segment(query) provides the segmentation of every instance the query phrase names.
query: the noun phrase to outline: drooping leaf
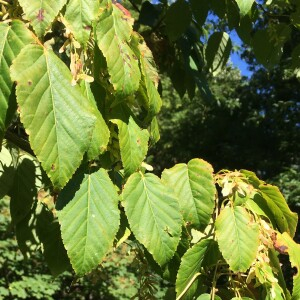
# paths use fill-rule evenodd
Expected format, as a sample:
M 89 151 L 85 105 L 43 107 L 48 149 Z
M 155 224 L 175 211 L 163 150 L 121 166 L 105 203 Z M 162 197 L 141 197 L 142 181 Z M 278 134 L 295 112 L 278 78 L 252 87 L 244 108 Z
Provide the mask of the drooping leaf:
M 190 4 L 192 9 L 193 14 L 199 26 L 202 26 L 204 23 L 207 17 L 209 9 L 209 0 L 190 0 Z
M 85 47 L 90 35 L 92 22 L 95 20 L 99 11 L 99 0 L 69 0 L 64 17 L 68 24 L 68 27 L 74 35 L 77 40 Z
M 250 266 L 255 259 L 259 242 L 259 228 L 246 209 L 240 206 L 231 207 L 227 206 L 222 210 L 215 223 L 216 229 L 216 235 L 220 250 L 227 263 L 228 263 L 231 269 L 236 272 L 245 272 Z
M 16 104 L 15 100 L 11 96 L 13 87 L 13 83 L 10 77 L 10 71 L 9 69 L 13 61 L 19 53 L 23 47 L 33 41 L 33 37 L 32 35 L 25 25 L 25 24 L 17 20 L 12 21 L 11 26 L 5 23 L 0 23 L 0 91 L 0 143 L 4 135 L 4 132 L 11 121 L 12 116 L 16 109 Z
M 48 266 L 53 276 L 57 276 L 65 271 L 71 267 L 69 258 L 68 257 L 62 241 L 60 227 L 57 219 L 53 215 L 47 208 L 43 206 L 38 216 L 37 215 L 36 229 L 39 239 L 43 245 L 43 253 Z
M 157 90 L 158 80 L 158 74 L 154 64 L 154 60 L 151 54 L 150 50 L 145 43 L 141 43 L 143 44 L 139 44 L 139 49 L 141 54 L 140 57 L 140 63 L 142 75 L 142 79 L 140 89 L 141 94 L 144 96 L 148 113 L 145 121 L 150 121 L 158 114 L 160 110 L 162 105 L 162 101 L 159 94 Z
M 199 283 L 196 279 L 197 273 L 201 274 L 200 268 L 206 266 L 213 260 L 217 261 L 219 256 L 215 256 L 216 252 L 213 250 L 218 248 L 216 241 L 209 239 L 205 239 L 200 242 L 196 244 L 185 253 L 182 257 L 180 267 L 178 271 L 176 282 L 176 289 L 177 297 L 183 293 L 183 292 L 190 283 L 191 285 L 189 289 L 184 293 L 184 297 L 182 299 L 188 300 L 189 299 L 194 299 L 193 297 L 197 289 Z M 192 280 L 195 280 L 193 284 L 191 284 Z
M 20 4 L 24 12 L 24 18 L 29 21 L 32 26 L 38 37 L 42 37 L 45 33 L 50 27 L 53 21 L 65 4 L 66 4 L 67 0 L 58 0 L 54 1 L 48 0 L 19 0 L 19 4 Z
M 185 164 L 178 164 L 171 168 L 163 171 L 162 176 L 162 181 L 168 186 L 173 188 L 179 200 L 180 209 L 183 215 L 184 221 L 189 223 L 193 227 L 202 231 L 207 226 L 209 222 L 214 209 L 214 200 L 216 192 L 213 175 L 213 170 L 210 164 L 200 159 L 194 159 Z
M 14 165 L 12 156 L 10 152 L 6 147 L 2 146 L 2 148 L 0 154 L 0 199 L 1 199 L 6 195 L 7 195 L 13 185 L 15 173 L 15 167 Z
M 254 2 L 254 0 L 235 0 L 239 8 L 240 12 L 241 15 L 244 16 L 250 11 L 252 6 Z
M 41 170 L 38 162 L 34 158 L 29 155 L 22 155 L 19 160 L 18 165 L 16 169 L 12 187 L 9 194 L 11 198 L 10 205 L 10 211 L 13 223 L 16 224 L 26 217 L 26 216 L 30 211 L 34 201 L 37 199 L 39 189 L 42 187 L 41 178 Z
M 79 275 L 83 275 L 89 272 L 99 264 L 112 246 L 116 234 L 118 230 L 119 224 L 118 196 L 114 186 L 104 168 L 99 170 L 90 174 L 76 174 L 60 194 L 57 203 L 58 215 L 63 241 L 72 265 L 75 271 Z
M 109 139 L 110 133 L 109 129 L 100 112 L 97 107 L 95 99 L 90 87 L 89 83 L 85 81 L 82 81 L 81 84 L 82 91 L 86 98 L 86 102 L 89 106 L 96 118 L 90 145 L 88 149 L 87 154 L 89 161 L 94 159 L 101 154 L 106 150 Z
M 80 164 L 84 154 L 89 146 L 95 118 L 93 114 L 84 103 L 85 99 L 79 86 L 71 86 L 72 76 L 67 67 L 53 52 L 38 45 L 27 45 L 21 52 L 14 62 L 11 68 L 11 75 L 13 80 L 17 81 L 17 99 L 20 109 L 21 120 L 29 136 L 30 143 L 32 148 L 55 187 L 59 189 L 63 187 L 71 177 Z
M 118 119 L 110 120 L 117 125 L 119 130 L 119 141 L 120 147 L 121 157 L 125 172 L 125 175 L 128 176 L 137 170 L 137 169 L 141 164 L 147 154 L 148 148 L 149 133 L 146 129 L 142 129 L 137 125 L 132 117 L 130 117 L 128 123 Z
M 139 83 L 141 76 L 138 64 L 138 60 L 129 46 L 129 42 L 133 31 L 132 27 L 133 23 L 133 19 L 122 11 L 114 4 L 112 4 L 110 0 L 103 2 L 104 9 L 101 14 L 96 29 L 96 43 L 106 59 L 110 80 L 118 94 L 123 95 L 129 95 L 135 92 L 139 87 Z
M 179 0 L 177 1 L 171 5 L 166 14 L 165 19 L 166 28 L 166 32 L 171 41 L 174 41 L 178 38 L 184 33 L 190 24 L 192 20 L 192 13 L 189 4 L 184 0 Z
M 297 213 L 293 213 L 288 206 L 288 204 L 279 190 L 278 187 L 270 185 L 260 185 L 259 188 L 261 195 L 265 200 L 268 207 L 278 227 L 281 232 L 286 232 L 292 237 L 294 237 L 298 221 L 298 217 Z
M 123 190 L 123 196 L 125 211 L 127 217 L 132 231 L 139 242 L 141 242 L 152 255 L 156 262 L 161 266 L 167 263 L 173 256 L 179 242 L 181 231 L 182 220 L 179 210 L 178 200 L 173 194 L 161 181 L 158 177 L 149 173 L 145 174 L 137 173 L 133 173 L 129 178 Z
M 299 256 L 300 250 L 300 245 L 295 242 L 288 234 L 288 233 L 285 232 L 282 234 L 277 233 L 277 240 L 280 246 L 285 248 L 285 252 L 289 254 L 289 257 L 292 267 L 297 269 L 296 270 L 295 274 L 293 277 L 293 291 L 291 300 L 296 300 L 300 298 L 300 254 Z
M 229 36 L 226 32 L 214 32 L 209 38 L 205 53 L 207 62 L 207 68 L 215 75 L 220 72 L 227 62 L 229 57 L 232 46 L 231 40 Z
M 279 24 L 277 25 L 273 25 L 272 28 L 259 30 L 255 34 L 252 43 L 254 53 L 256 58 L 258 62 L 262 64 L 266 67 L 269 68 L 273 66 L 279 62 L 283 52 L 283 46 L 286 41 L 290 36 L 291 31 L 290 26 L 283 24 Z

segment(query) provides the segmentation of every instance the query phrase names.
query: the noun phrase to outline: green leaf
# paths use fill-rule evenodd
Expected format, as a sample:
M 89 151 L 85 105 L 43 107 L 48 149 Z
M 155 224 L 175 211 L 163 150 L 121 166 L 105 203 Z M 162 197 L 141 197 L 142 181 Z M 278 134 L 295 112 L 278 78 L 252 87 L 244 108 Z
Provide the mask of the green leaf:
M 65 271 L 71 267 L 70 262 L 65 249 L 62 241 L 60 227 L 57 219 L 53 217 L 53 213 L 48 210 L 43 206 L 41 211 L 37 218 L 36 229 L 39 239 L 43 245 L 43 253 L 48 266 L 53 276 L 57 276 Z
M 141 164 L 147 154 L 148 148 L 149 133 L 146 129 L 142 129 L 137 125 L 132 117 L 130 117 L 128 123 L 128 124 L 118 119 L 109 120 L 117 125 L 119 130 L 119 141 L 120 147 L 121 157 L 125 172 L 125 175 L 128 176 L 136 171 Z
M 81 83 L 82 92 L 86 98 L 86 102 L 93 113 L 95 115 L 96 119 L 90 145 L 88 149 L 87 154 L 89 161 L 94 159 L 101 154 L 107 149 L 107 145 L 109 141 L 110 132 L 108 127 L 101 114 L 97 107 L 97 105 L 89 83 L 83 80 Z
M 222 210 L 215 223 L 216 229 L 216 235 L 221 253 L 230 267 L 235 272 L 246 272 L 255 258 L 259 244 L 259 228 L 251 216 L 246 209 L 240 206 L 232 207 L 227 206 Z
M 123 191 L 123 196 L 125 211 L 132 231 L 139 242 L 141 242 L 152 255 L 156 262 L 161 266 L 167 263 L 173 256 L 177 247 L 180 238 L 182 221 L 179 209 L 178 199 L 173 194 L 161 181 L 158 177 L 149 173 L 145 174 L 135 173 L 129 177 Z
M 74 35 L 77 40 L 85 47 L 90 35 L 92 22 L 95 20 L 99 11 L 99 0 L 69 0 L 64 17 L 67 22 L 67 26 L 71 31 Z
M 186 30 L 190 24 L 192 20 L 192 13 L 189 4 L 184 0 L 178 0 L 170 6 L 166 14 L 165 19 L 166 28 L 166 32 L 171 41 L 174 41 L 180 37 Z
M 95 119 L 94 115 L 89 111 L 85 104 L 85 98 L 82 94 L 79 86 L 71 86 L 72 76 L 67 67 L 53 52 L 38 45 L 28 45 L 21 52 L 14 62 L 11 68 L 11 75 L 13 80 L 17 81 L 17 99 L 20 109 L 21 120 L 29 136 L 30 143 L 32 148 L 55 187 L 59 189 L 63 187 L 71 177 L 80 164 L 84 154 L 89 145 Z
M 189 223 L 193 227 L 200 230 L 204 230 L 211 218 L 215 205 L 214 201 L 216 190 L 213 175 L 213 170 L 210 164 L 200 159 L 194 159 L 185 164 L 178 164 L 171 168 L 163 171 L 162 176 L 162 181 L 168 186 L 172 187 L 179 200 L 180 209 L 182 213 L 184 221 Z
M 15 172 L 14 180 L 9 194 L 11 198 L 10 205 L 10 211 L 13 223 L 16 224 L 26 217 L 26 216 L 30 211 L 33 203 L 37 198 L 38 192 L 42 185 L 41 180 L 41 170 L 38 162 L 32 157 L 28 155 L 22 155 L 19 160 L 17 168 Z
M 209 294 L 203 294 L 199 296 L 196 300 L 211 300 L 211 295 Z M 215 295 L 214 298 L 214 300 L 223 300 L 217 295 Z M 243 297 L 242 299 L 244 299 Z
M 214 76 L 219 73 L 226 64 L 228 60 L 232 46 L 231 40 L 229 36 L 226 32 L 214 32 L 209 38 L 205 53 L 207 62 L 207 68 L 212 72 Z
M 0 154 L 0 199 L 1 199 L 6 195 L 7 195 L 13 185 L 15 173 L 15 167 L 13 163 L 13 159 L 11 154 L 9 150 L 5 147 L 3 145 Z
M 118 196 L 116 190 L 107 173 L 103 168 L 96 172 L 89 174 L 76 174 L 64 189 L 59 196 L 57 204 L 59 222 L 61 226 L 61 230 L 63 241 L 72 265 L 76 273 L 80 276 L 89 272 L 99 264 L 107 253 L 111 248 L 116 234 L 118 230 L 119 224 Z
M 235 0 L 239 8 L 240 12 L 241 15 L 244 16 L 250 11 L 254 2 L 254 0 Z
M 115 5 L 109 0 L 103 2 L 104 9 L 100 16 L 96 29 L 96 43 L 106 59 L 110 80 L 116 92 L 121 95 L 130 95 L 138 90 L 141 76 L 137 58 L 129 46 L 130 39 L 133 31 L 132 27 L 133 23 L 133 19 L 125 14 Z
M 156 68 L 155 64 L 154 59 L 150 50 L 144 41 L 138 44 L 138 51 L 135 51 L 139 58 L 142 75 L 140 87 L 139 91 L 143 98 L 144 98 L 145 106 L 148 112 L 145 121 L 148 122 L 152 120 L 154 116 L 158 114 L 160 110 L 162 105 L 162 101 L 158 92 L 157 89 L 159 78 Z
M 190 0 L 190 4 L 192 9 L 193 14 L 199 26 L 202 26 L 204 23 L 207 17 L 209 8 L 209 0 Z
M 290 36 L 291 30 L 289 26 L 284 24 L 277 24 L 279 25 L 274 25 L 270 28 L 262 30 L 258 30 L 254 35 L 252 44 L 254 53 L 256 58 L 258 62 L 262 64 L 266 67 L 269 68 L 273 66 L 279 62 L 283 52 L 283 46 L 284 44 Z
M 297 213 L 293 213 L 289 208 L 286 201 L 281 193 L 278 188 L 278 187 L 270 185 L 260 185 L 259 188 L 261 195 L 265 200 L 273 216 L 278 227 L 281 232 L 286 232 L 292 237 L 294 237 L 298 221 L 298 217 Z
M 53 21 L 67 1 L 68 0 L 58 0 L 54 1 L 48 0 L 19 0 L 19 4 L 20 4 L 24 12 L 24 18 L 29 21 L 32 26 L 38 37 L 42 37 L 49 28 L 50 28 Z
M 154 117 L 151 123 L 150 128 L 150 139 L 151 143 L 149 144 L 154 144 L 158 142 L 160 138 L 160 135 L 158 122 L 156 117 Z
M 282 234 L 277 233 L 277 239 L 279 244 L 286 248 L 285 252 L 289 253 L 289 257 L 292 267 L 297 269 L 296 270 L 295 274 L 293 277 L 293 291 L 291 300 L 298 300 L 300 297 L 300 254 L 299 256 L 300 250 L 300 245 L 298 244 L 286 233 L 286 232 Z
M 0 23 L 0 70 L 1 68 L 0 77 L 0 143 L 4 135 L 5 130 L 10 123 L 13 115 L 16 109 L 15 99 L 10 98 L 12 91 L 13 87 L 13 83 L 10 77 L 10 71 L 9 69 L 13 61 L 19 53 L 23 47 L 33 41 L 33 36 L 27 28 L 24 23 L 14 20 L 9 27 L 6 23 Z M 12 112 L 9 111 L 11 107 Z
M 182 294 L 188 285 L 191 284 L 188 290 L 184 294 L 184 299 L 192 299 L 198 287 L 199 282 L 196 280 L 196 276 L 201 274 L 200 268 L 208 265 L 207 262 L 213 260 L 217 261 L 219 257 L 214 255 L 215 253 L 214 249 L 217 249 L 217 244 L 214 240 L 210 239 L 205 239 L 200 242 L 196 244 L 185 253 L 182 257 L 180 267 L 178 271 L 176 282 L 176 289 L 177 297 Z M 195 280 L 193 284 L 190 283 Z

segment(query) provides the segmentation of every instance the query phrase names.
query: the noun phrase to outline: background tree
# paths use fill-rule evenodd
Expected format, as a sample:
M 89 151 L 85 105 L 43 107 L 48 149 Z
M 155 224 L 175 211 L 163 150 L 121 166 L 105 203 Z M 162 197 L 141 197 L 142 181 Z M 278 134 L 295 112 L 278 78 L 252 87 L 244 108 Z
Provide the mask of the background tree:
M 1 138 L 6 137 L 2 144 L 0 186 L 1 198 L 7 194 L 10 198 L 10 211 L 19 247 L 26 257 L 37 247 L 41 248 L 52 274 L 56 276 L 72 267 L 77 276 L 83 276 L 99 266 L 109 251 L 120 246 L 127 239 L 136 245 L 136 256 L 142 264 L 140 284 L 136 296 L 141 299 L 155 298 L 153 282 L 148 270 L 154 269 L 170 283 L 166 297 L 180 299 L 197 297 L 213 299 L 258 298 L 297 299 L 300 295 L 298 273 L 293 278 L 293 287 L 288 290 L 282 274 L 278 254 L 288 254 L 293 267 L 300 269 L 298 257 L 299 245 L 293 241 L 297 224 L 297 215 L 291 212 L 278 188 L 267 184 L 250 171 L 222 171 L 215 173 L 209 163 L 198 158 L 165 169 L 159 177 L 151 173 L 152 167 L 144 162 L 148 149 L 159 140 L 157 117 L 162 105 L 159 77 L 155 61 L 161 73 L 166 73 L 178 94 L 193 99 L 197 90 L 201 98 L 201 125 L 206 133 L 206 126 L 217 124 L 218 138 L 211 132 L 206 137 L 216 153 L 223 144 L 221 156 L 240 154 L 232 141 L 240 137 L 241 146 L 246 140 L 237 128 L 242 119 L 247 134 L 257 137 L 258 129 L 269 134 L 274 145 L 281 144 L 276 139 L 278 133 L 269 128 L 275 121 L 260 122 L 266 114 L 276 118 L 267 98 L 263 103 L 252 103 L 255 112 L 248 114 L 248 107 L 234 89 L 227 87 L 217 99 L 219 84 L 225 78 L 211 79 L 219 74 L 226 65 L 232 46 L 228 31 L 235 29 L 246 44 L 253 48 L 255 62 L 271 68 L 283 59 L 288 62 L 284 69 L 297 75 L 298 52 L 296 44 L 283 54 L 284 49 L 297 31 L 297 2 L 268 1 L 265 5 L 254 1 L 189 1 L 179 0 L 171 4 L 164 0 L 154 4 L 147 1 L 128 1 L 135 10 L 134 19 L 123 5 L 112 0 L 90 1 L 77 0 L 52 2 L 20 0 L 10 2 L 2 1 L 0 57 L 1 66 L 0 97 L 1 112 L 0 119 Z M 228 109 L 237 121 L 231 124 L 235 137 L 227 133 L 221 125 L 228 124 Z M 261 163 L 256 170 L 264 176 L 269 176 L 274 167 Z M 237 72 L 230 69 L 232 83 L 238 80 Z M 254 116 L 258 127 L 249 126 Z M 183 120 L 194 115 L 186 111 Z M 247 88 L 247 83 L 241 83 L 240 90 Z M 234 96 L 230 100 L 223 98 L 226 94 Z M 225 165 L 236 164 L 236 158 Z

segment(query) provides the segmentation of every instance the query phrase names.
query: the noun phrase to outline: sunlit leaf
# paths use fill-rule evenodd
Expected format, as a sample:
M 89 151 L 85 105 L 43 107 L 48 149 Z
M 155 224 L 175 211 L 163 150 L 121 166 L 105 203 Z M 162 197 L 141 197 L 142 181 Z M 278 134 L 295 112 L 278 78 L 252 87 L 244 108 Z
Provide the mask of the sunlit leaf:
M 157 176 L 149 173 L 145 174 L 135 173 L 129 177 L 123 191 L 123 197 L 125 210 L 131 229 L 135 236 L 146 248 L 150 252 L 157 263 L 162 266 L 168 262 L 173 256 L 179 242 L 181 231 L 182 220 L 179 210 L 179 205 L 177 199 L 160 180 Z
M 179 200 L 180 209 L 183 215 L 183 220 L 192 226 L 192 227 L 203 230 L 208 224 L 214 209 L 214 200 L 216 192 L 213 175 L 213 170 L 210 164 L 200 159 L 194 159 L 185 164 L 178 164 L 171 168 L 163 171 L 162 178 L 163 182 L 167 185 L 173 188 Z
M 50 27 L 53 21 L 65 4 L 66 4 L 67 0 L 57 0 L 53 1 L 49 0 L 18 0 L 24 12 L 24 18 L 28 20 L 32 26 L 38 37 L 42 37 L 45 33 Z
M 83 275 L 91 271 L 100 263 L 112 246 L 114 239 L 119 227 L 119 222 L 118 197 L 116 190 L 107 173 L 103 168 L 93 173 L 87 174 L 77 173 L 67 185 L 59 196 L 56 206 L 58 210 L 58 217 L 61 227 L 63 241 L 72 265 L 78 275 Z
M 183 293 L 183 292 L 189 284 L 191 284 L 189 288 L 184 294 L 184 299 L 194 299 L 193 297 L 197 289 L 199 283 L 197 280 L 197 274 L 200 275 L 201 273 L 201 267 L 207 266 L 209 261 L 210 262 L 213 260 L 217 261 L 219 256 L 215 256 L 216 252 L 213 248 L 217 249 L 217 245 L 215 241 L 211 239 L 205 239 L 200 242 L 196 244 L 185 253 L 182 257 L 180 267 L 178 271 L 176 282 L 176 289 L 177 297 Z M 209 256 L 212 257 L 208 259 Z M 191 283 L 194 280 L 192 284 Z
M 85 151 L 88 149 L 95 120 L 94 116 L 84 104 L 85 100 L 79 86 L 71 86 L 72 76 L 69 70 L 66 66 L 53 52 L 38 45 L 27 45 L 21 52 L 19 56 L 15 59 L 11 69 L 11 76 L 17 83 L 17 99 L 20 109 L 21 119 L 29 136 L 29 140 L 32 148 L 55 187 L 59 189 L 63 187 L 71 177 L 80 164 Z
M 259 188 L 262 196 L 266 201 L 268 207 L 278 227 L 281 232 L 285 232 L 285 231 L 293 237 L 295 234 L 296 229 L 298 220 L 298 216 L 297 213 L 293 213 L 288 206 L 288 204 L 279 190 L 278 187 L 270 185 L 260 185 Z
M 254 0 L 235 0 L 239 8 L 240 12 L 240 13 L 242 16 L 246 15 L 250 11 L 252 6 L 254 2 Z
M 215 223 L 217 240 L 222 254 L 232 270 L 238 272 L 245 272 L 250 266 L 255 259 L 259 242 L 259 229 L 258 225 L 254 220 L 252 216 L 248 213 L 246 209 L 240 206 L 231 207 L 227 206 L 222 210 Z
M 99 11 L 99 0 L 69 0 L 64 17 L 67 22 L 68 27 L 74 35 L 77 40 L 84 46 L 85 46 L 89 38 L 91 30 L 91 24 L 95 19 Z
M 16 109 L 16 103 L 12 96 L 13 83 L 10 77 L 10 67 L 13 61 L 19 53 L 23 47 L 33 41 L 33 37 L 32 35 L 25 25 L 25 24 L 17 20 L 13 20 L 10 27 L 7 23 L 0 23 L 0 91 L 0 143 L 3 137 L 4 132 L 9 124 Z
M 135 122 L 131 116 L 128 122 L 128 124 L 118 119 L 110 120 L 114 123 L 118 125 L 119 133 L 119 140 L 121 156 L 122 162 L 125 170 L 125 174 L 129 175 L 136 171 L 141 164 L 145 157 L 147 153 L 148 148 L 149 132 L 145 129 L 141 129 Z
M 138 60 L 137 58 L 129 46 L 131 35 L 133 31 L 132 27 L 133 23 L 133 19 L 122 11 L 114 4 L 112 4 L 110 0 L 102 2 L 104 8 L 101 14 L 96 27 L 96 43 L 106 59 L 110 80 L 118 94 L 123 95 L 129 95 L 135 92 L 139 87 L 139 83 L 141 76 L 138 64 Z

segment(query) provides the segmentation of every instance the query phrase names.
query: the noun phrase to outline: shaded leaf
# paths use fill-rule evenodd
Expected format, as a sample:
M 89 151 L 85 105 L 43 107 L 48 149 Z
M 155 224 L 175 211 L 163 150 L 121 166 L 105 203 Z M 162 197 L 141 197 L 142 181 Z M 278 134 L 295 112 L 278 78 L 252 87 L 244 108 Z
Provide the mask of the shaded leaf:
M 166 32 L 171 41 L 174 41 L 180 37 L 186 30 L 190 24 L 192 20 L 192 13 L 189 4 L 184 0 L 178 0 L 170 6 L 166 14 L 165 19 L 166 28 Z
M 228 60 L 232 46 L 231 40 L 229 36 L 226 32 L 214 32 L 210 37 L 208 41 L 205 53 L 207 62 L 207 68 L 215 75 L 221 71 L 221 70 L 226 64 Z
M 141 164 L 147 154 L 148 148 L 149 133 L 146 129 L 142 129 L 137 125 L 132 117 L 130 117 L 128 123 L 128 124 L 118 119 L 110 120 L 117 125 L 119 130 L 119 135 L 118 133 L 120 147 L 121 157 L 125 172 L 125 175 L 128 176 L 137 170 L 137 169 Z
M 209 0 L 190 0 L 190 4 L 192 9 L 193 14 L 199 26 L 202 26 L 204 23 L 207 17 L 209 8 Z
M 18 166 L 15 171 L 14 181 L 9 194 L 11 198 L 10 205 L 10 211 L 13 223 L 16 224 L 18 223 L 27 216 L 31 209 L 34 201 L 37 200 L 38 192 L 42 186 L 41 177 L 42 176 L 41 171 L 39 164 L 35 159 L 28 155 L 22 155 L 19 160 Z
M 24 12 L 24 18 L 29 21 L 32 26 L 38 37 L 42 37 L 49 28 L 50 28 L 53 21 L 67 1 L 68 0 L 58 0 L 54 1 L 48 0 L 19 0 L 19 4 L 20 4 Z
M 227 206 L 222 210 L 215 223 L 216 229 L 216 235 L 220 250 L 227 263 L 234 272 L 245 272 L 250 266 L 253 261 L 254 261 L 259 243 L 259 228 L 246 209 L 240 206 L 230 207 Z
M 182 220 L 179 211 L 179 206 L 177 198 L 167 188 L 160 180 L 157 176 L 149 173 L 145 174 L 135 173 L 129 177 L 123 191 L 123 196 L 125 211 L 127 217 L 132 231 L 139 242 L 141 242 L 152 255 L 156 262 L 161 266 L 167 263 L 173 256 L 179 242 L 181 231 Z
M 53 214 L 44 207 L 43 206 L 41 211 L 37 218 L 36 229 L 39 239 L 43 245 L 43 253 L 48 266 L 53 276 L 57 276 L 65 271 L 71 267 L 71 265 L 62 241 L 60 227 L 58 220 L 54 218 Z
M 2 146 L 2 148 L 0 154 L 0 199 L 1 199 L 6 195 L 7 195 L 13 185 L 15 173 L 15 167 L 14 165 L 12 156 L 10 152 L 6 147 Z
M 215 206 L 214 201 L 216 191 L 213 176 L 213 170 L 210 164 L 200 159 L 194 159 L 185 164 L 178 164 L 170 169 L 164 170 L 162 174 L 162 181 L 173 189 L 179 200 L 180 209 L 183 216 L 184 221 L 193 227 L 200 230 L 204 230 L 211 218 Z
M 63 241 L 72 265 L 76 273 L 81 276 L 91 271 L 99 264 L 107 253 L 112 247 L 114 239 L 119 227 L 119 221 L 118 196 L 114 186 L 107 173 L 104 169 L 100 169 L 92 174 L 84 174 L 77 173 L 68 184 L 59 196 L 57 204 L 59 222 L 61 226 L 61 230 Z M 76 193 L 72 196 L 76 190 Z
M 80 87 L 71 85 L 72 75 L 67 67 L 53 52 L 38 45 L 27 45 L 21 52 L 19 56 L 15 59 L 11 69 L 11 76 L 17 83 L 17 99 L 20 109 L 21 120 L 29 136 L 30 144 L 38 159 L 51 180 L 54 186 L 59 189 L 63 187 L 71 177 L 80 164 L 84 154 L 89 145 L 95 119 L 94 115 L 88 110 L 84 103 L 85 99 L 81 92 Z
M 86 98 L 86 102 L 96 118 L 96 119 L 91 140 L 87 153 L 88 160 L 92 160 L 101 154 L 107 149 L 107 145 L 109 140 L 110 133 L 109 129 L 100 112 L 97 107 L 97 103 L 96 102 L 89 83 L 85 81 L 81 81 L 81 86 L 83 93 Z
M 64 17 L 68 24 L 68 27 L 74 35 L 77 40 L 85 47 L 90 35 L 92 21 L 94 21 L 97 16 L 99 9 L 99 0 L 69 0 Z

